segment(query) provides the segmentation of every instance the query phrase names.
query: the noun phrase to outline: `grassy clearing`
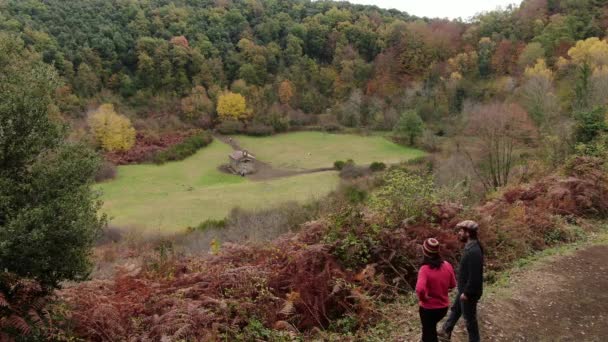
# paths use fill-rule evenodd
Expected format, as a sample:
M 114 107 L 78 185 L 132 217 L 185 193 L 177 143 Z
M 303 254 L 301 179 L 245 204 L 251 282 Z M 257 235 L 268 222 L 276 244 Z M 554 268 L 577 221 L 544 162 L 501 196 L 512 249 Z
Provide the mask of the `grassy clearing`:
M 103 192 L 104 210 L 110 216 L 112 225 L 123 226 L 152 230 L 173 231 L 198 224 L 208 218 L 224 218 L 233 207 L 237 206 L 247 209 L 261 209 L 291 200 L 305 201 L 315 197 L 323 196 L 336 187 L 339 180 L 336 172 L 327 172 L 310 174 L 261 182 L 251 182 L 244 178 L 220 172 L 217 167 L 225 162 L 231 149 L 228 145 L 216 141 L 184 161 L 168 163 L 162 166 L 152 165 L 138 165 L 122 166 L 118 168 L 118 175 L 115 180 L 97 185 L 98 189 Z
M 287 201 L 304 201 L 324 196 L 339 184 L 337 172 L 323 172 L 257 182 L 220 172 L 217 167 L 227 162 L 227 157 L 231 150 L 229 145 L 215 141 L 194 155 L 182 161 L 159 165 L 132 165 L 119 167 L 116 180 L 96 185 L 103 192 L 104 210 L 110 217 L 112 225 L 137 228 L 144 228 L 148 231 L 175 231 L 190 226 L 195 226 L 207 219 L 219 219 L 224 217 L 236 206 L 246 209 L 265 209 Z M 395 162 L 419 156 L 422 152 L 396 145 L 381 137 L 362 137 L 351 135 L 337 135 L 314 132 L 305 132 L 261 138 L 238 137 L 238 141 L 255 153 L 260 160 L 268 162 L 279 168 L 304 169 L 332 166 L 335 160 L 352 158 L 362 164 L 374 161 Z M 306 151 L 312 151 L 309 158 Z
M 423 156 L 424 152 L 419 150 L 398 145 L 380 136 L 362 136 L 342 134 L 334 134 L 319 132 L 295 132 L 297 133 L 282 134 L 271 137 L 258 137 L 238 136 L 234 137 L 243 148 L 253 151 L 258 159 L 265 161 L 278 168 L 298 170 L 320 168 L 333 166 L 334 161 L 352 159 L 358 164 L 370 164 L 375 161 L 381 161 L 387 163 L 395 163 Z

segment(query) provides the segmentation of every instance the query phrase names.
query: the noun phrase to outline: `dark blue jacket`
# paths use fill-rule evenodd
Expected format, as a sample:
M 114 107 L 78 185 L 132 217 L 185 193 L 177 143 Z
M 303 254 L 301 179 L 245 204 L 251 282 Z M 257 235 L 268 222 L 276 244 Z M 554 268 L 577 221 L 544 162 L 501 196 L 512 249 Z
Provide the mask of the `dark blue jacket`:
M 460 260 L 458 276 L 458 289 L 460 293 L 464 293 L 468 297 L 477 301 L 482 296 L 483 290 L 483 252 L 478 240 L 470 240 L 465 246 L 461 260 Z

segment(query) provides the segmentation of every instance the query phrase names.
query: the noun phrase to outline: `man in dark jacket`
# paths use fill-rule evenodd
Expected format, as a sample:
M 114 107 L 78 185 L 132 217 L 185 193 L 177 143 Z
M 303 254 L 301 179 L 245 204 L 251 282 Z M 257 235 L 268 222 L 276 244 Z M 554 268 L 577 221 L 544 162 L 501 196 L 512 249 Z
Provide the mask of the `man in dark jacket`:
M 439 334 L 442 341 L 449 341 L 453 330 L 460 317 L 463 316 L 465 320 L 470 342 L 476 342 L 480 341 L 477 319 L 477 304 L 482 294 L 483 282 L 483 250 L 477 238 L 479 226 L 475 221 L 467 220 L 457 224 L 459 238 L 465 245 L 459 266 L 458 275 L 458 293 L 451 307 L 449 316 Z

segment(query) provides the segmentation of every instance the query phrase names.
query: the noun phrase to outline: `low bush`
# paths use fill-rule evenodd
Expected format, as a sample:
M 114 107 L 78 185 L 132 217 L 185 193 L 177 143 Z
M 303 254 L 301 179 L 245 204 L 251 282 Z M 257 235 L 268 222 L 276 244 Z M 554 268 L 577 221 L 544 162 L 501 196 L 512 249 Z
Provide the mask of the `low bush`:
M 352 160 L 348 160 L 344 165 L 340 171 L 340 177 L 344 179 L 352 179 L 362 177 L 370 174 L 369 168 L 361 166 L 356 165 Z
M 271 135 L 275 133 L 275 129 L 271 126 L 266 125 L 259 123 L 254 123 L 250 125 L 249 125 L 245 131 L 245 134 L 252 136 L 267 136 Z
M 212 219 L 208 219 L 197 226 L 196 229 L 200 231 L 203 231 L 211 229 L 220 229 L 225 228 L 227 223 L 225 219 L 218 219 L 220 220 Z
M 175 145 L 164 151 L 160 152 L 153 157 L 153 162 L 157 164 L 163 164 L 170 161 L 175 161 L 182 160 L 196 153 L 200 149 L 210 144 L 213 139 L 211 135 L 207 133 L 200 133 L 185 139 L 184 141 L 179 144 Z
M 323 131 L 328 132 L 338 132 L 342 130 L 343 128 L 339 124 L 335 123 L 326 123 L 328 124 L 323 124 L 321 127 Z
M 222 121 L 219 125 L 216 126 L 217 131 L 218 131 L 222 134 L 226 135 L 243 133 L 245 130 L 244 124 L 242 122 L 233 120 Z
M 341 169 L 345 166 L 346 162 L 341 160 L 338 160 L 334 162 L 334 168 L 337 170 L 343 170 Z
M 374 172 L 382 171 L 386 169 L 386 164 L 382 162 L 372 162 L 369 168 L 370 168 L 371 171 Z
M 101 182 L 113 179 L 115 178 L 117 174 L 117 170 L 116 165 L 109 161 L 104 161 L 100 166 L 100 167 L 95 175 L 95 181 L 97 182 Z
M 98 246 L 111 243 L 115 243 L 120 242 L 123 238 L 123 230 L 117 227 L 113 226 L 107 226 L 102 230 L 101 235 L 97 238 L 96 245 Z

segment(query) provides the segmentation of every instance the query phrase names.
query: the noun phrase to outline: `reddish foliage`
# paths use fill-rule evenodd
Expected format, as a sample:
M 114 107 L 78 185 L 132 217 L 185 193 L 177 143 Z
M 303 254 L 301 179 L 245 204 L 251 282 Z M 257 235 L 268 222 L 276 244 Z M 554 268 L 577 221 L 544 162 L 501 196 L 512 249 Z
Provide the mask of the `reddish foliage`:
M 0 341 L 14 341 L 13 336 L 28 336 L 32 334 L 33 328 L 42 328 L 46 322 L 50 321 L 48 313 L 44 308 L 47 301 L 48 292 L 35 281 L 26 279 L 21 279 L 11 274 L 4 272 L 0 272 Z
M 189 46 L 189 43 L 186 37 L 182 35 L 183 36 L 178 36 L 172 37 L 170 41 L 172 45 L 180 46 L 186 48 L 190 47 Z
M 583 217 L 608 215 L 608 183 L 602 170 L 602 161 L 591 158 L 578 158 L 566 170 L 566 178 L 551 175 L 530 186 L 519 186 L 505 191 L 503 196 L 465 214 L 457 205 L 443 204 L 429 209 L 429 221 L 400 223 L 397 227 L 384 227 L 376 231 L 378 225 L 375 216 L 350 209 L 340 216 L 341 226 L 329 225 L 321 221 L 306 223 L 298 235 L 287 235 L 263 246 L 225 244 L 217 256 L 169 260 L 161 268 L 151 264 L 136 272 L 121 272 L 111 281 L 94 281 L 81 284 L 63 291 L 61 296 L 70 308 L 69 324 L 78 337 L 93 341 L 183 339 L 190 340 L 215 340 L 233 337 L 255 318 L 269 327 L 288 330 L 324 327 L 344 315 L 355 315 L 361 325 L 375 319 L 375 310 L 368 298 L 389 298 L 397 292 L 410 290 L 415 282 L 421 256 L 421 245 L 425 238 L 436 237 L 442 244 L 442 256 L 455 265 L 462 247 L 456 236 L 455 225 L 461 219 L 476 219 L 480 224 L 480 236 L 486 252 L 486 265 L 489 270 L 496 270 L 530 252 L 567 239 L 561 215 Z M 370 246 L 364 264 L 359 263 L 351 270 L 344 267 L 335 252 L 342 242 L 354 236 L 358 238 L 357 244 Z M 325 243 L 329 235 L 337 236 L 332 243 Z
M 350 289 L 338 286 L 338 279 L 349 279 L 348 273 L 341 269 L 325 244 L 304 244 L 300 239 L 311 241 L 310 231 L 301 235 L 283 237 L 267 247 L 226 244 L 219 255 L 208 258 L 176 261 L 169 276 L 160 277 L 151 269 L 144 268 L 141 272 L 133 274 L 122 272 L 111 282 L 93 281 L 62 291 L 62 297 L 70 305 L 72 312 L 71 322 L 75 325 L 75 333 L 88 340 L 99 341 L 123 340 L 133 338 L 159 340 L 165 336 L 193 340 L 208 340 L 220 333 L 240 330 L 255 316 L 270 327 L 280 321 L 286 321 L 301 329 L 325 325 L 347 312 L 357 312 L 357 308 Z M 319 229 L 319 225 L 309 225 L 311 230 Z M 294 310 L 283 310 L 288 303 Z
M 129 151 L 121 152 L 109 152 L 105 153 L 105 159 L 117 165 L 135 164 L 145 162 L 150 160 L 152 156 L 159 152 L 167 149 L 184 141 L 185 139 L 193 134 L 192 132 L 178 132 L 165 134 L 158 137 L 148 135 L 138 132 L 136 136 L 136 141 L 134 146 Z

